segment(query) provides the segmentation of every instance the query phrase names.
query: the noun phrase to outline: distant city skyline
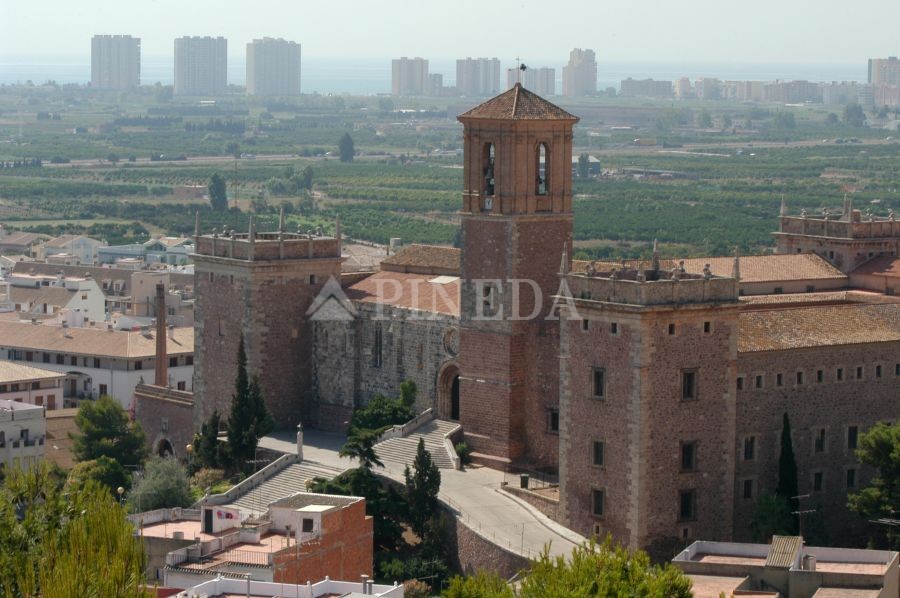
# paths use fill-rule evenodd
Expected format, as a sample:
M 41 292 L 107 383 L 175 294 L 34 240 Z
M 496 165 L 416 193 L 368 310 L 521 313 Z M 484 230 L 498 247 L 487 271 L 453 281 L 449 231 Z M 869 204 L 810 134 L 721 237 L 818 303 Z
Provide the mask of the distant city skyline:
M 519 55 L 532 55 L 541 60 L 556 57 L 564 61 L 573 47 L 594 48 L 600 65 L 607 61 L 710 61 L 753 63 L 861 63 L 871 57 L 900 54 L 896 25 L 900 18 L 900 3 L 893 0 L 863 0 L 850 4 L 833 0 L 799 0 L 790 3 L 764 0 L 742 7 L 710 0 L 675 3 L 646 0 L 614 4 L 579 1 L 566 4 L 564 10 L 529 0 L 498 0 L 492 3 L 463 0 L 449 5 L 398 0 L 318 4 L 314 9 L 286 0 L 262 0 L 251 7 L 229 4 L 227 13 L 213 0 L 194 0 L 188 3 L 171 0 L 151 0 L 139 6 L 111 0 L 85 0 L 76 4 L 62 0 L 45 0 L 34 3 L 13 3 L 5 7 L 0 29 L 0 63 L 11 57 L 83 55 L 89 53 L 91 37 L 96 34 L 122 34 L 140 37 L 146 57 L 170 54 L 173 40 L 184 35 L 224 36 L 235 49 L 262 36 L 289 38 L 303 44 L 305 57 L 403 56 L 444 57 L 497 56 L 505 62 Z

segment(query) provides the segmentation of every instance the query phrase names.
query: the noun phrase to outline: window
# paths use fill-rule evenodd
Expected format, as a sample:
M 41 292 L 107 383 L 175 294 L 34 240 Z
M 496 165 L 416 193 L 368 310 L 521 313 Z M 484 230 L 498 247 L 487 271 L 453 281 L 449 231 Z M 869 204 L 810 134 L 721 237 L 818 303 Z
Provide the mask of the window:
M 612 322 L 611 324 L 610 322 L 610 332 L 613 336 L 618 334 L 618 325 L 616 322 Z
M 99 394 L 100 396 L 104 396 L 108 394 L 107 384 L 99 384 Z
M 310 285 L 314 285 L 317 283 L 317 279 L 316 275 L 312 274 L 310 274 L 309 277 L 309 283 Z
M 856 450 L 858 443 L 858 426 L 849 426 L 847 430 L 847 446 L 848 450 Z
M 895 376 L 900 376 L 900 363 L 896 364 L 895 365 Z
M 559 411 L 556 409 L 548 409 L 548 432 L 553 433 L 559 433 Z
M 45 352 L 44 352 L 42 356 L 42 359 L 43 363 L 50 363 L 50 354 Z
M 25 354 L 25 361 L 32 362 L 34 359 L 34 353 L 31 351 L 26 351 Z
M 304 533 L 312 533 L 314 530 L 314 520 L 310 518 L 302 518 L 301 531 Z
M 875 377 L 877 378 L 881 378 L 882 376 L 882 366 L 880 365 L 876 365 L 875 370 Z
M 383 335 L 381 327 L 376 327 L 374 334 L 373 359 L 373 367 L 381 367 L 383 362 Z
M 797 372 L 796 375 L 796 384 L 799 385 L 803 385 L 804 381 L 804 373 L 802 372 Z
M 754 494 L 753 489 L 754 484 L 752 479 L 744 479 L 742 485 L 742 497 L 745 499 L 752 499 Z
M 863 367 L 861 366 L 857 366 L 856 369 L 856 379 L 859 380 L 863 378 Z
M 783 294 L 783 288 L 781 287 L 775 287 L 773 291 L 774 294 Z
M 14 383 L 10 385 L 10 391 L 13 392 L 17 392 L 20 390 L 20 386 L 18 383 Z
M 755 436 L 749 436 L 744 438 L 743 449 L 743 460 L 748 461 L 755 459 Z
M 844 377 L 844 373 L 843 368 L 837 368 L 836 373 L 836 380 L 839 381 L 843 381 Z
M 681 445 L 681 471 L 694 471 L 696 468 L 696 461 L 697 443 L 693 441 L 689 442 L 683 442 Z
M 824 473 L 820 471 L 813 473 L 813 492 L 822 492 L 824 485 Z
M 178 382 L 177 383 L 177 390 L 184 391 L 186 390 L 186 384 L 184 381 L 180 381 Z
M 684 490 L 680 491 L 679 510 L 679 519 L 683 521 L 688 520 L 693 520 L 695 517 L 695 513 L 696 491 L 692 489 L 690 490 Z
M 676 324 L 672 323 L 668 325 L 668 334 L 670 335 L 674 335 L 675 333 L 675 325 Z
M 813 293 L 815 290 L 815 286 L 813 285 L 807 285 L 806 288 L 806 292 L 809 293 Z
M 86 301 L 88 297 L 87 293 L 82 293 L 81 298 L 82 301 Z
M 40 389 L 40 382 L 32 382 L 31 384 L 31 388 L 32 390 L 36 390 Z
M 826 432 L 825 428 L 821 428 L 815 431 L 814 440 L 814 453 L 824 453 L 826 445 Z
M 178 365 L 178 358 L 176 357 L 170 357 L 168 361 L 168 366 L 171 367 L 177 367 Z
M 707 334 L 711 333 L 711 322 L 707 321 L 705 321 L 703 325 L 703 330 L 705 334 Z
M 777 374 L 776 375 L 776 386 L 781 387 L 783 386 L 783 374 L 779 373 Z
M 819 369 L 816 373 L 816 378 L 818 383 L 822 383 L 824 380 L 824 374 L 823 370 Z
M 141 370 L 143 369 L 143 365 L 141 360 L 138 360 L 134 362 L 134 370 Z
M 101 362 L 100 358 L 93 358 L 93 367 L 96 368 L 100 368 L 101 366 Z
M 547 195 L 549 187 L 549 171 L 550 165 L 549 148 L 547 144 L 542 142 L 538 146 L 536 154 L 536 184 L 535 195 Z
M 484 196 L 493 196 L 495 193 L 495 174 L 494 170 L 495 162 L 495 149 L 493 143 L 486 143 L 483 148 L 483 163 L 484 185 Z M 491 210 L 493 205 L 486 202 L 484 206 L 484 210 Z
M 696 371 L 692 370 L 682 371 L 682 400 L 693 400 L 697 398 L 697 388 Z
M 185 357 L 185 365 L 188 366 L 193 366 L 194 362 L 194 357 L 191 355 L 189 355 Z
M 596 517 L 601 517 L 604 515 L 605 503 L 605 494 L 604 490 L 592 489 L 592 515 Z
M 740 375 L 736 380 L 736 387 L 738 391 L 739 391 L 743 390 L 744 384 L 744 378 Z
M 4 393 L 8 392 L 8 386 L 4 384 L 5 385 L 0 385 L 0 393 Z
M 75 366 L 77 366 L 77 357 L 75 356 L 71 356 L 70 359 L 70 365 Z
M 849 490 L 856 487 L 856 468 L 849 468 L 846 472 L 846 486 Z
M 56 363 L 60 365 L 64 364 L 65 362 L 65 356 L 62 354 L 57 354 L 56 357 Z
M 581 330 L 584 331 L 588 331 L 590 326 L 589 327 L 590 321 L 586 319 L 582 319 L 582 323 Z
M 604 466 L 604 441 L 594 441 L 592 448 L 592 464 L 595 466 L 600 467 Z
M 592 373 L 593 377 L 593 397 L 599 399 L 605 398 L 605 370 L 601 368 L 594 368 Z
M 761 375 L 756 375 L 755 378 L 755 388 L 758 389 L 762 389 L 763 387 L 763 376 Z

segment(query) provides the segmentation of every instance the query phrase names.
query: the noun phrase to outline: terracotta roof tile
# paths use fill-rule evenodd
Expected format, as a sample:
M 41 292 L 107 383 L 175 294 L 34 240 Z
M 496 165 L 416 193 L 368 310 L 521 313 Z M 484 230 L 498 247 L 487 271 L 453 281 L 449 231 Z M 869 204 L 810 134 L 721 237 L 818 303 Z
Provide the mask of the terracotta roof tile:
M 155 356 L 155 332 L 145 336 L 139 331 L 111 331 L 101 328 L 64 328 L 56 326 L 26 322 L 12 322 L 0 320 L 0 346 L 48 352 L 118 358 L 149 358 Z M 177 327 L 173 329 L 174 339 L 167 337 L 167 351 L 169 355 L 194 354 L 194 327 Z
M 828 279 L 847 279 L 846 275 L 818 255 L 810 253 L 796 254 L 754 255 L 740 257 L 740 266 L 741 282 L 749 283 Z M 734 260 L 734 256 L 710 257 L 687 258 L 683 259 L 685 269 L 688 273 L 701 274 L 705 265 L 709 263 L 713 276 L 731 277 Z M 620 267 L 621 262 L 607 261 L 595 261 L 597 269 Z M 669 270 L 682 260 L 674 259 L 661 259 L 660 264 L 661 269 Z M 577 272 L 585 270 L 590 262 L 582 260 L 573 260 L 572 270 Z M 650 260 L 625 260 L 630 268 L 642 263 L 645 268 L 649 267 Z
M 864 263 L 852 271 L 852 274 L 871 275 L 876 275 L 892 277 L 900 277 L 900 257 L 890 256 L 879 256 Z
M 565 120 L 577 122 L 579 118 L 524 88 L 521 84 L 517 82 L 513 87 L 497 96 L 461 114 L 458 120 L 473 119 L 512 120 Z
M 879 303 L 873 304 L 858 304 L 749 311 L 740 314 L 739 352 L 754 352 L 806 348 L 811 347 L 900 341 L 900 303 Z
M 59 372 L 34 367 L 16 362 L 6 361 L 0 361 L 0 383 L 4 384 L 22 381 L 35 381 L 39 380 L 60 378 L 66 375 Z
M 400 249 L 397 253 L 382 260 L 381 265 L 382 269 L 398 272 L 412 272 L 424 274 L 430 273 L 437 274 L 458 274 L 460 270 L 460 260 L 461 252 L 459 248 L 418 244 L 411 244 Z
M 460 288 L 459 277 L 437 277 L 426 275 L 386 271 L 382 271 L 374 274 L 348 287 L 345 291 L 349 300 L 367 303 L 381 303 L 385 305 L 459 317 Z

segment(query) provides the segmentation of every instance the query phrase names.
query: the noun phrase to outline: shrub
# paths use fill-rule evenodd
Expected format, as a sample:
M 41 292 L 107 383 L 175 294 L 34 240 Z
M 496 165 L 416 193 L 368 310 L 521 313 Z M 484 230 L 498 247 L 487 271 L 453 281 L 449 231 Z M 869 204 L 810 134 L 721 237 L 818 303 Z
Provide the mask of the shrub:
M 460 459 L 461 465 L 468 465 L 471 461 L 471 454 L 472 450 L 466 442 L 460 442 L 455 445 L 455 450 L 457 455 Z

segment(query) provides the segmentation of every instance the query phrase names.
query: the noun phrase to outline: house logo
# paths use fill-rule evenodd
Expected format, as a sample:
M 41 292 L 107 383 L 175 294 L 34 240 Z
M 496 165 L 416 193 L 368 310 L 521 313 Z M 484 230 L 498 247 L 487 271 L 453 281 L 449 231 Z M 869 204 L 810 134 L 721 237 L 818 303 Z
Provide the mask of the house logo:
M 310 306 L 306 313 L 310 320 L 315 321 L 353 321 L 358 315 L 358 311 L 346 295 L 334 276 L 330 276 Z

